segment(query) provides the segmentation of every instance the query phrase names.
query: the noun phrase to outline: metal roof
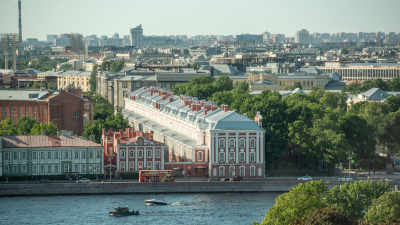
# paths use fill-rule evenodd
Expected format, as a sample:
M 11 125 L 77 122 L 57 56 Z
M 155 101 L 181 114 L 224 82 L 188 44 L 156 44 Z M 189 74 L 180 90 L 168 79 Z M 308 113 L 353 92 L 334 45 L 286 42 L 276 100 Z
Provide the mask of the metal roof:
M 102 147 L 102 145 L 96 143 L 84 138 L 80 136 L 70 136 L 48 135 L 29 135 L 31 136 L 23 135 L 18 136 L 5 136 L 1 137 L 2 139 L 2 148 L 15 148 L 38 147 Z

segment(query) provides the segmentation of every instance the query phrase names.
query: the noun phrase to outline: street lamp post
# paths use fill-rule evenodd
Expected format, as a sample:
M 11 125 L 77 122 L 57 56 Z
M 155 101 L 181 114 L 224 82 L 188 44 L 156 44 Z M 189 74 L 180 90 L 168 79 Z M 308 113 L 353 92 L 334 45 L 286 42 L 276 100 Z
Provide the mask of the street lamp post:
M 110 183 L 112 182 L 111 175 L 112 177 L 112 172 L 111 168 L 112 164 L 112 160 L 115 155 L 113 154 L 109 155 L 111 154 L 106 155 L 110 157 L 109 158 L 110 164 L 109 163 L 110 167 Z
M 231 154 L 230 159 L 230 165 L 231 173 L 232 179 L 231 177 L 232 181 L 231 179 L 232 182 L 234 178 L 234 156 L 233 158 Z

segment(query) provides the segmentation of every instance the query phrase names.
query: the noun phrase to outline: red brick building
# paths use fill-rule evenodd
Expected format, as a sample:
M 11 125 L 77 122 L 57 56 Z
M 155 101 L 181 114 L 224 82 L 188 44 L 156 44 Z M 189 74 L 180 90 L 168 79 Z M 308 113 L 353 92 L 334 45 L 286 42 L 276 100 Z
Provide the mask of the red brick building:
M 2 90 L 0 93 L 0 105 L 1 109 L 0 116 L 0 121 L 10 118 L 15 122 L 22 116 L 28 116 L 37 119 L 38 123 L 45 123 L 54 122 L 59 130 L 64 130 L 71 131 L 75 134 L 81 135 L 83 131 L 83 126 L 84 120 L 93 120 L 93 102 L 86 100 L 82 97 L 82 90 L 58 90 L 54 91 L 50 90 L 44 91 L 6 91 Z
M 105 177 L 110 174 L 110 166 L 111 166 L 112 174 L 119 178 L 121 173 L 128 173 L 137 172 L 142 169 L 153 170 L 164 170 L 164 152 L 165 144 L 153 140 L 153 132 L 145 133 L 127 128 L 125 130 L 121 129 L 115 133 L 111 128 L 108 132 L 103 127 L 102 140 L 104 148 L 104 161 Z M 111 165 L 110 164 L 110 155 L 114 155 L 111 160 Z

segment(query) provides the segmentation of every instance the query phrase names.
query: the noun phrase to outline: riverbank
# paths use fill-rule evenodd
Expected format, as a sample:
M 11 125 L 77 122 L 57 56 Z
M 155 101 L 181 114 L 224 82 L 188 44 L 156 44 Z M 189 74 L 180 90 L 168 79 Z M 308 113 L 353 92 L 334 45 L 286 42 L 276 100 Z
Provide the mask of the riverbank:
M 35 184 L 0 184 L 0 196 L 18 196 L 41 195 L 76 195 L 99 194 L 146 194 L 150 193 L 155 194 L 160 193 L 240 193 L 263 192 L 286 192 L 299 183 L 295 181 L 245 181 L 243 182 L 182 182 L 160 183 L 132 183 L 128 182 L 108 183 L 57 183 Z M 343 184 L 343 181 L 330 181 L 329 188 Z M 391 185 L 394 189 L 394 182 L 390 182 Z

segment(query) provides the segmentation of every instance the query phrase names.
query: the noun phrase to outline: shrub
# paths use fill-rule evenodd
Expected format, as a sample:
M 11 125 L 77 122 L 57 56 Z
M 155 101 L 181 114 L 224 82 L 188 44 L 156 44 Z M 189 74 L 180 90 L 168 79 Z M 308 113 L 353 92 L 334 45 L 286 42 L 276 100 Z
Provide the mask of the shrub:
M 139 173 L 121 173 L 120 176 L 121 177 L 124 179 L 139 179 Z

